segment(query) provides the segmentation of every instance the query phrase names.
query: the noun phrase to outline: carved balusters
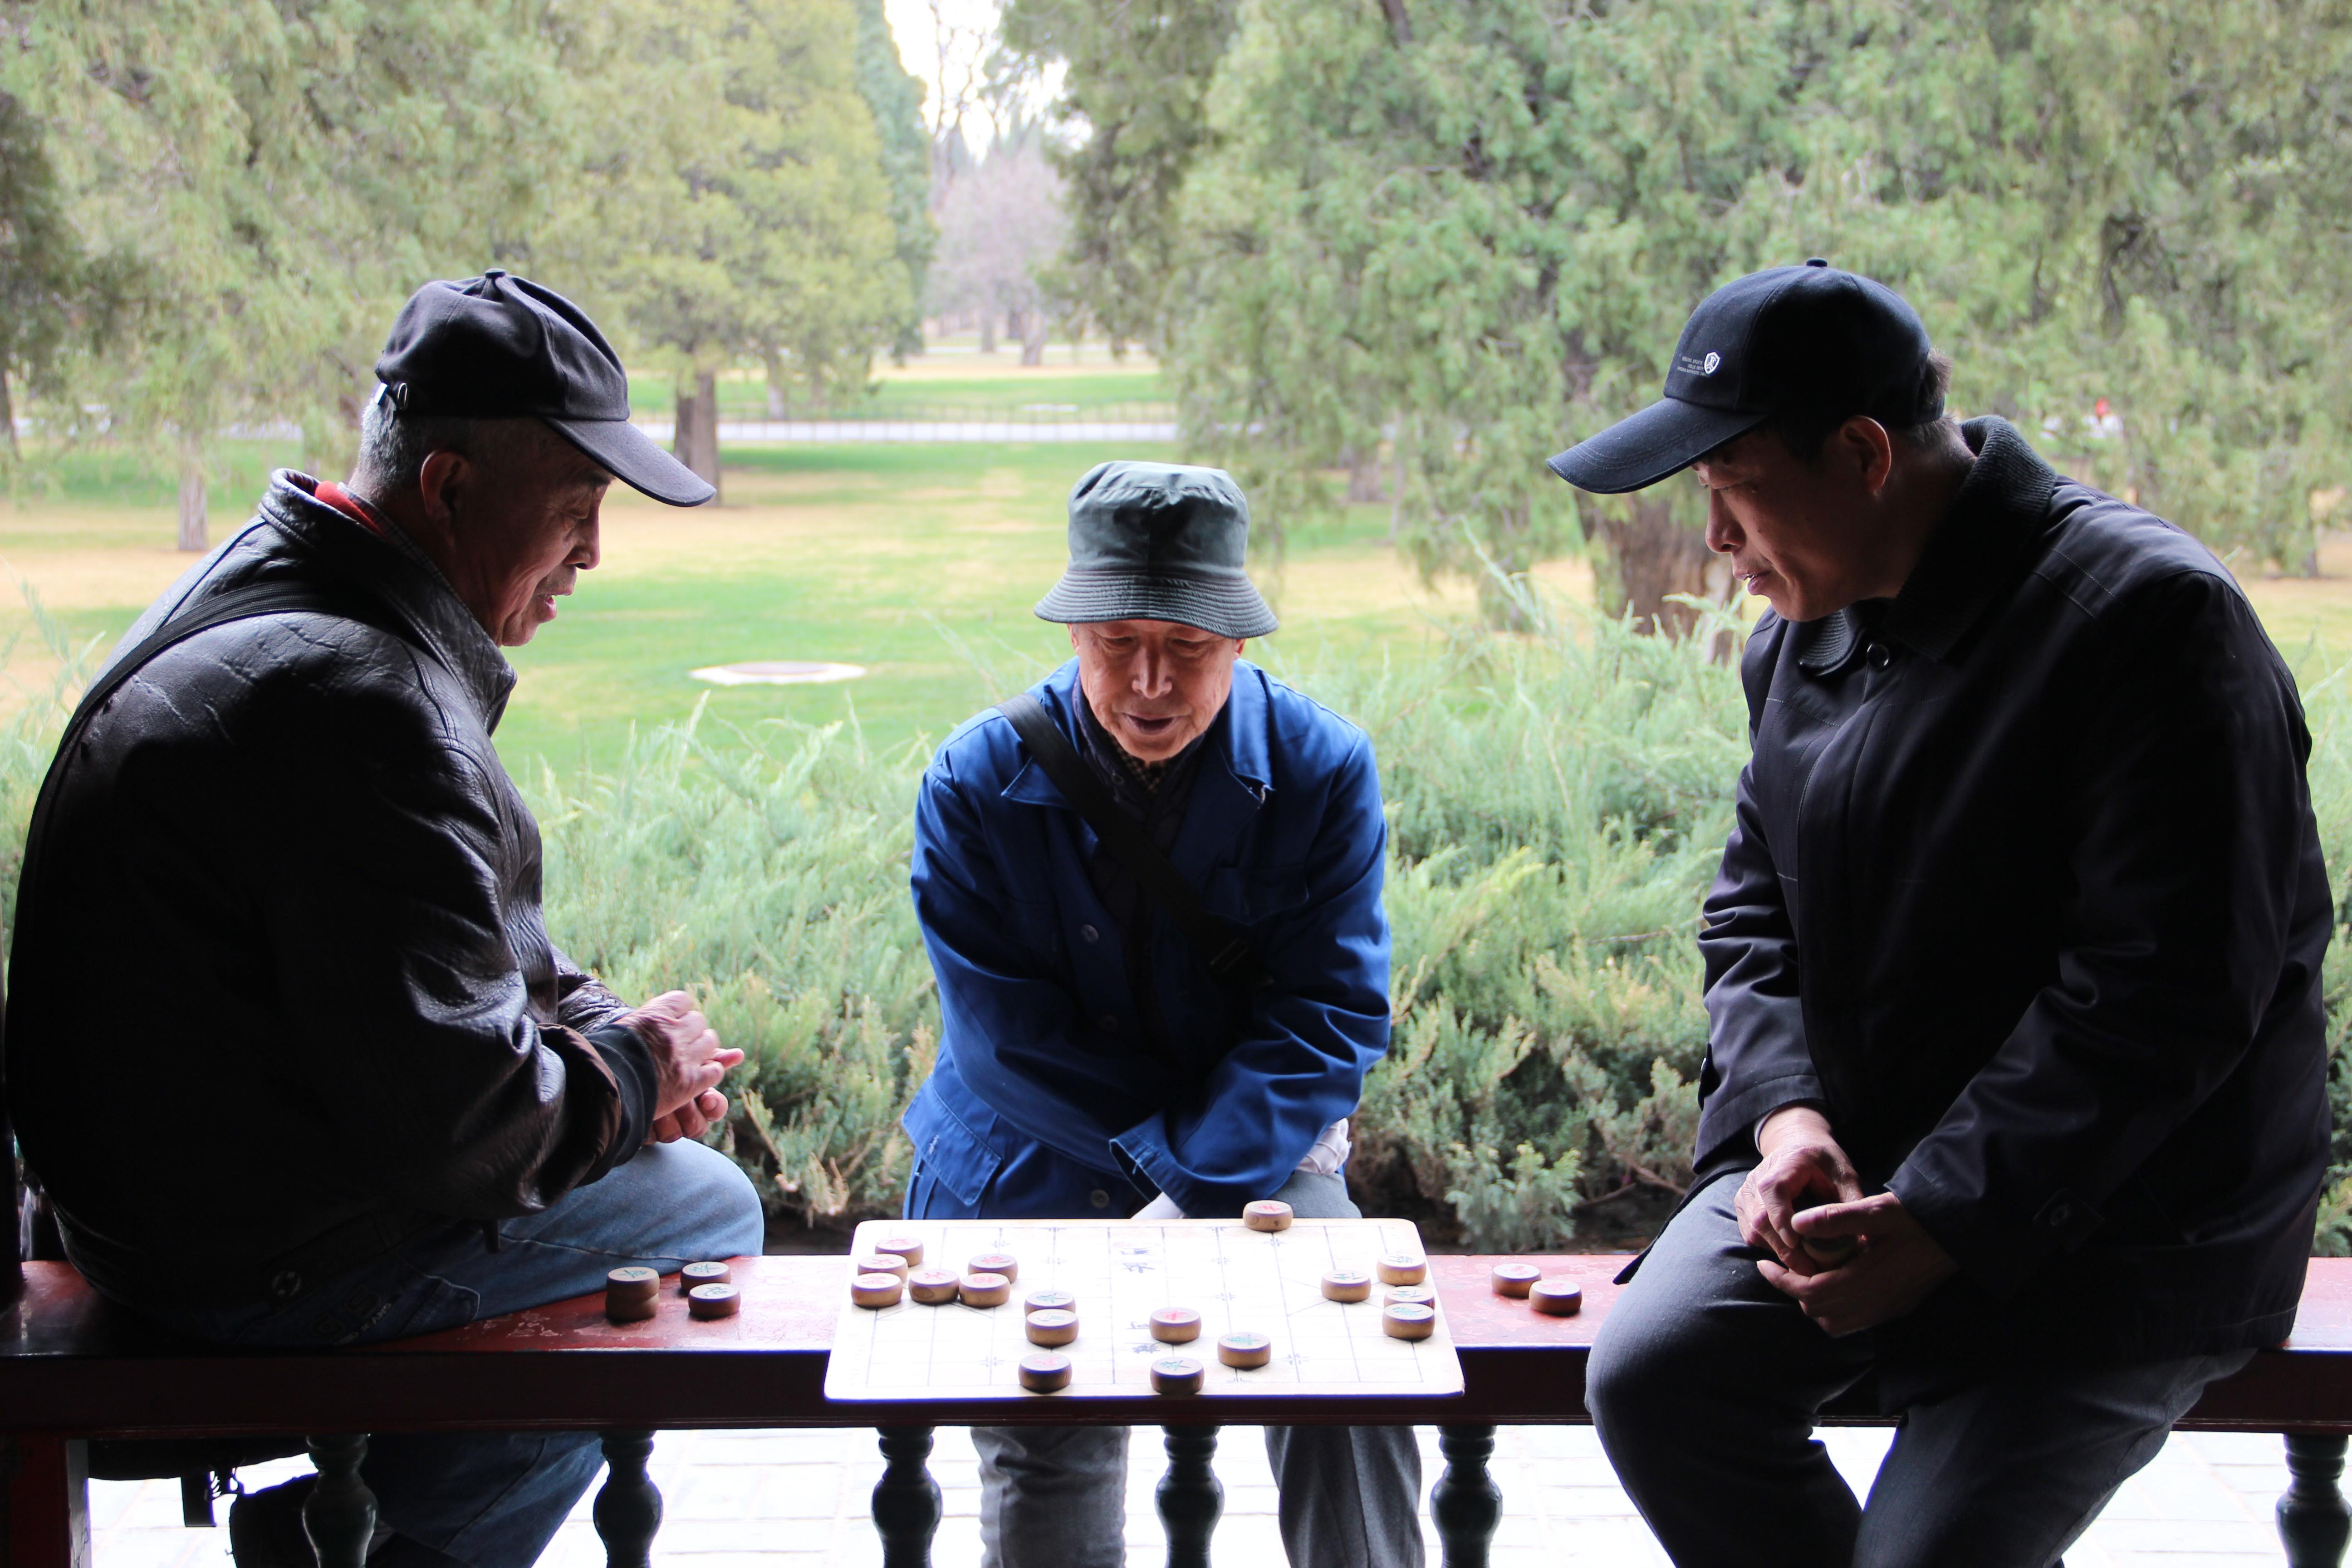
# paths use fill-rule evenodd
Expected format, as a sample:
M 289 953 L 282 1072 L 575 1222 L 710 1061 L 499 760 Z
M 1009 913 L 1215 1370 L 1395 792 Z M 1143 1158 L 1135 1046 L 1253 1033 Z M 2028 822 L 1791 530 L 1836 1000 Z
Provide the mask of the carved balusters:
M 656 1435 L 651 1431 L 629 1430 L 604 1433 L 601 1441 L 607 1464 L 607 1478 L 592 1509 L 594 1526 L 606 1549 L 607 1568 L 648 1568 L 651 1547 L 664 1515 L 662 1499 L 647 1470 Z
M 887 1465 L 872 1495 L 871 1514 L 883 1548 L 885 1568 L 929 1568 L 930 1546 L 943 1515 L 942 1493 L 925 1465 L 933 1447 L 933 1428 L 925 1426 L 879 1428 L 879 1447 Z
M 317 1481 L 301 1508 L 302 1524 L 321 1568 L 363 1568 L 376 1521 L 375 1498 L 358 1473 L 368 1451 L 366 1434 L 310 1436 L 305 1442 L 317 1472 Z

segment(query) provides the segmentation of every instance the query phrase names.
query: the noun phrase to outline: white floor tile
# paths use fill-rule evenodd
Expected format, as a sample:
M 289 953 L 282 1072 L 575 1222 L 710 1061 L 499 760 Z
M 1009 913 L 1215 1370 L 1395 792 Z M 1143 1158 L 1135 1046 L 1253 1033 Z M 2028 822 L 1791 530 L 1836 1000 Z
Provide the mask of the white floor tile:
M 651 1468 L 665 1495 L 666 1523 L 655 1556 L 673 1568 L 878 1568 L 880 1554 L 868 1515 L 870 1492 L 882 1469 L 872 1432 L 855 1430 L 661 1434 Z M 2271 1510 L 2286 1479 L 2281 1439 L 2262 1434 L 2177 1434 L 2066 1556 L 2068 1568 L 2276 1568 L 2281 1560 Z M 1503 1430 L 1492 1466 L 1507 1510 L 1493 1555 L 1496 1568 L 1664 1568 L 1665 1560 L 1614 1479 L 1589 1426 L 1534 1426 Z M 92 1482 L 93 1568 L 231 1568 L 226 1530 L 183 1530 L 174 1481 Z M 1272 1480 L 1259 1428 L 1232 1428 L 1221 1436 L 1217 1468 L 1227 1502 L 1214 1542 L 1218 1568 L 1284 1568 Z M 940 1565 L 970 1564 L 978 1559 L 978 1464 L 966 1430 L 940 1429 L 930 1467 L 948 1511 L 933 1550 Z M 1154 1568 L 1165 1549 L 1151 1495 L 1165 1464 L 1157 1429 L 1139 1429 L 1131 1445 L 1127 1537 L 1131 1564 Z M 1893 1435 L 1874 1428 L 1833 1428 L 1822 1434 L 1830 1455 L 1858 1493 L 1864 1493 Z M 602 1568 L 604 1555 L 592 1521 L 593 1488 L 553 1541 L 541 1568 Z M 305 1472 L 306 1463 L 291 1459 L 246 1471 L 246 1485 L 256 1489 Z M 1433 1428 L 1420 1430 L 1426 1486 L 1444 1468 Z M 1423 1494 L 1424 1534 L 1437 1561 Z

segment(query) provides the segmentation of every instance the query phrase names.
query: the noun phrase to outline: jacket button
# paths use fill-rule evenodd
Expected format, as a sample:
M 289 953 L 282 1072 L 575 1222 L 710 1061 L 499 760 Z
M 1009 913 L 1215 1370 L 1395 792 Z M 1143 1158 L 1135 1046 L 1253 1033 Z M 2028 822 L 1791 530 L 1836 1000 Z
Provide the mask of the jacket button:
M 1089 1194 L 1089 1204 L 1097 1209 L 1107 1208 L 1109 1203 L 1109 1195 L 1106 1190 L 1095 1189 Z
M 1892 650 L 1883 644 L 1874 643 L 1869 646 L 1866 654 L 1867 660 L 1874 668 L 1883 670 L 1891 664 L 1893 657 Z
M 1084 924 L 1079 929 L 1079 932 L 1085 942 L 1091 943 L 1097 942 L 1099 939 L 1099 931 L 1091 924 Z
M 1116 1016 L 1105 1015 L 1098 1021 L 1099 1026 L 1105 1033 L 1115 1034 L 1119 1032 L 1120 1025 L 1119 1020 Z

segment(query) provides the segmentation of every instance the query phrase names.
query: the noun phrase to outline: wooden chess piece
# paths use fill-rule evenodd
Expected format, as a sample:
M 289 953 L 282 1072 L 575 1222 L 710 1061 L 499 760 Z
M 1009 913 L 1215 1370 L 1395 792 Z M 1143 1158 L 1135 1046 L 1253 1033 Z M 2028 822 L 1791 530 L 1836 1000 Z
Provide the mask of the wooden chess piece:
M 915 1302 L 930 1305 L 942 1305 L 958 1300 L 960 1279 L 952 1271 L 934 1268 L 916 1268 L 909 1273 L 906 1283 L 908 1293 Z
M 1537 1281 L 1529 1289 L 1530 1304 L 1536 1311 L 1549 1315 L 1560 1316 L 1574 1315 L 1581 1310 L 1581 1287 L 1574 1280 L 1564 1279 L 1547 1279 Z
M 1186 1356 L 1167 1355 L 1156 1358 L 1150 1365 L 1150 1378 L 1155 1393 L 1165 1395 L 1197 1394 L 1204 1387 L 1205 1369 L 1201 1361 Z
M 660 1280 L 658 1271 L 646 1267 L 626 1267 L 609 1270 L 605 1293 L 605 1310 L 609 1320 L 617 1322 L 642 1321 L 655 1317 Z
M 1372 1284 L 1370 1277 L 1354 1269 L 1337 1269 L 1325 1274 L 1321 1280 L 1321 1293 L 1328 1300 L 1337 1302 L 1349 1303 L 1363 1301 L 1369 1298 Z
M 878 1310 L 898 1304 L 908 1287 L 896 1274 L 877 1272 L 856 1275 L 852 1281 L 851 1293 L 853 1303 L 860 1307 Z
M 1409 1303 L 1396 1303 L 1385 1307 L 1382 1315 L 1382 1331 L 1390 1337 L 1409 1341 L 1425 1340 L 1433 1333 L 1436 1318 L 1435 1309 L 1429 1306 Z
M 1491 1286 L 1496 1294 L 1508 1298 L 1524 1299 L 1528 1297 L 1533 1285 L 1540 1277 L 1540 1269 L 1532 1265 L 1522 1263 L 1506 1263 L 1494 1268 L 1491 1277 Z
M 963 1305 L 975 1308 L 992 1308 L 1003 1305 L 1010 1298 L 1011 1282 L 1000 1275 L 990 1273 L 971 1273 L 964 1276 L 959 1283 L 958 1295 Z
M 1025 1321 L 1025 1332 L 1030 1342 L 1045 1347 L 1058 1347 L 1069 1344 L 1079 1335 L 1078 1315 L 1066 1310 L 1047 1309 L 1028 1313 Z
M 1201 1332 L 1201 1315 L 1190 1308 L 1171 1307 L 1158 1310 L 1150 1314 L 1150 1332 L 1152 1339 L 1164 1343 L 1173 1344 L 1188 1342 L 1198 1338 Z
M 1050 1352 L 1043 1352 L 1024 1356 L 1018 1363 L 1017 1373 L 1022 1388 L 1039 1394 L 1055 1393 L 1066 1388 L 1071 1381 L 1073 1364 L 1066 1355 Z
M 730 1283 L 697 1285 L 688 1292 L 688 1300 L 690 1316 L 698 1320 L 712 1320 L 733 1317 L 739 1313 L 740 1306 L 740 1289 Z

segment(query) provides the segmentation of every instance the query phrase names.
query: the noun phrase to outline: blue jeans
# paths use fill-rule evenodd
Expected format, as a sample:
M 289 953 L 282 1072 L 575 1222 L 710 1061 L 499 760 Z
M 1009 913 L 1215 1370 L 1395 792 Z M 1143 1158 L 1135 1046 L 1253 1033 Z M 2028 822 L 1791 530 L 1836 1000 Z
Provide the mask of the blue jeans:
M 671 1272 L 688 1262 L 759 1254 L 764 1242 L 761 1206 L 749 1181 L 730 1159 L 699 1143 L 651 1144 L 600 1180 L 566 1194 L 540 1214 L 500 1223 L 499 1251 L 488 1251 L 480 1225 L 453 1224 L 285 1302 L 194 1310 L 167 1302 L 133 1303 L 151 1317 L 203 1339 L 227 1344 L 294 1347 L 369 1342 L 443 1330 L 595 1290 L 613 1268 L 643 1263 Z M 525 1568 L 534 1563 L 602 1466 L 599 1440 L 592 1432 L 381 1435 L 372 1439 L 362 1474 L 377 1499 L 381 1525 L 474 1568 Z
M 1127 1561 L 1124 1535 L 1129 1427 L 975 1427 L 971 1436 L 981 1461 L 982 1568 L 1117 1568 Z M 1265 1427 L 1266 1449 L 1278 1489 L 1278 1530 L 1292 1568 L 1422 1568 L 1424 1553 L 1417 1518 L 1421 1456 L 1411 1426 L 1313 1426 Z M 1299 1172 L 1275 1194 L 1303 1218 L 1360 1218 L 1339 1176 Z M 908 1206 L 915 1215 L 923 1180 L 919 1170 Z

